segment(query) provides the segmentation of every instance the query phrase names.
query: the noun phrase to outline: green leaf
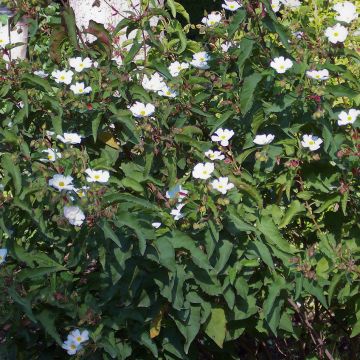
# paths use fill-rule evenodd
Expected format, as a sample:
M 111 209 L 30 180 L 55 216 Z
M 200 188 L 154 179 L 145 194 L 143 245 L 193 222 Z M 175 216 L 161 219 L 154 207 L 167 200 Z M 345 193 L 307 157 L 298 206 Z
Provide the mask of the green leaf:
M 111 239 L 119 248 L 122 248 L 121 242 L 119 238 L 111 227 L 110 223 L 106 221 L 104 221 L 99 225 L 102 230 L 103 230 L 105 238 Z
M 19 295 L 13 287 L 9 287 L 8 290 L 7 290 L 12 299 L 18 304 L 19 304 L 29 319 L 35 323 L 37 323 L 37 321 L 33 313 L 31 303 L 27 298 L 24 298 Z
M 143 44 L 135 39 L 134 39 L 133 43 L 129 51 L 126 55 L 124 59 L 124 64 L 128 64 L 129 63 L 133 60 L 140 50 L 142 48 Z
M 205 270 L 211 270 L 212 268 L 204 252 L 197 247 L 195 242 L 192 238 L 185 234 L 177 230 L 175 230 L 170 234 L 165 235 L 170 238 L 169 239 L 175 249 L 180 249 L 182 248 L 188 250 L 194 264 Z
M 298 98 L 296 94 L 294 93 L 289 93 L 279 99 L 281 101 L 277 101 L 272 103 L 268 103 L 264 101 L 263 101 L 265 113 L 268 114 L 281 112 L 283 111 L 292 105 Z
M 73 10 L 71 6 L 65 6 L 62 15 L 64 22 L 71 44 L 77 49 L 78 47 L 77 34 L 77 30 L 74 11 Z
M 281 311 L 284 304 L 284 300 L 280 296 L 281 291 L 287 289 L 286 282 L 284 278 L 274 274 L 275 278 L 269 287 L 269 292 L 267 297 L 263 304 L 263 308 L 265 319 L 270 328 L 276 337 L 277 334 L 277 329 L 279 325 L 281 316 Z
M 340 282 L 341 281 L 343 276 L 344 276 L 344 273 L 337 273 L 339 274 L 335 274 L 332 279 L 328 290 L 328 301 L 330 307 L 332 300 L 332 299 L 337 286 Z
M 285 253 L 290 254 L 295 254 L 296 250 L 285 240 L 271 218 L 269 216 L 261 217 L 261 221 L 258 226 L 259 231 L 265 236 L 265 238 L 270 245 L 274 246 Z
M 267 246 L 262 242 L 257 240 L 253 240 L 252 243 L 255 247 L 258 253 L 261 258 L 270 268 L 274 268 L 274 265 L 271 254 Z
M 227 240 L 222 240 L 219 245 L 218 248 L 219 256 L 215 266 L 214 265 L 214 270 L 218 273 L 219 273 L 225 268 L 232 253 L 233 247 L 233 243 Z
M 92 121 L 92 134 L 94 141 L 95 143 L 97 139 L 97 137 L 98 130 L 102 117 L 102 113 L 98 113 Z
M 325 87 L 325 92 L 332 95 L 336 97 L 347 97 L 351 99 L 356 97 L 358 94 L 358 92 L 344 85 L 329 85 Z
M 1 163 L 4 170 L 9 174 L 12 179 L 15 190 L 15 194 L 18 195 L 20 194 L 22 187 L 22 179 L 20 169 L 18 165 L 15 165 L 14 161 L 11 156 L 10 154 L 6 153 L 1 156 Z
M 175 5 L 176 13 L 180 14 L 181 15 L 185 18 L 188 23 L 190 23 L 190 19 L 189 14 L 184 7 L 184 6 L 179 3 L 180 2 L 173 1 L 173 2 Z
M 191 344 L 196 337 L 200 329 L 201 321 L 201 305 L 195 305 L 190 307 L 190 311 L 188 316 L 185 322 L 175 319 L 175 322 L 179 330 L 186 340 L 184 346 L 184 350 L 187 355 Z
M 175 253 L 174 248 L 171 242 L 165 237 L 162 237 L 157 239 L 152 243 L 157 251 L 159 259 L 160 264 L 164 266 L 171 271 L 174 272 L 176 271 Z
M 304 278 L 303 281 L 303 286 L 304 290 L 308 292 L 310 294 L 315 296 L 326 309 L 328 308 L 327 302 L 325 297 L 323 289 L 317 284 L 313 281 L 308 280 L 310 279 Z
M 174 18 L 176 17 L 176 5 L 174 1 L 175 0 L 167 0 L 166 3 L 166 4 L 170 9 L 171 13 Z
M 144 189 L 142 185 L 137 181 L 129 177 L 125 177 L 121 182 L 124 187 L 129 188 L 134 191 L 139 193 L 143 193 L 144 191 Z
M 306 210 L 304 205 L 297 200 L 293 200 L 295 201 L 292 201 L 289 207 L 281 221 L 279 225 L 279 227 L 280 229 L 285 227 L 289 224 L 290 224 L 294 217 L 302 213 Z
M 328 278 L 327 271 L 328 273 L 329 268 L 329 264 L 328 260 L 324 257 L 323 257 L 317 262 L 316 269 L 316 273 L 319 277 Z
M 246 16 L 246 11 L 244 10 L 238 10 L 235 15 L 234 15 L 230 24 L 229 24 L 227 28 L 228 32 L 228 37 L 230 38 L 234 37 L 233 36 L 239 28 L 243 21 L 245 20 Z
M 42 325 L 47 333 L 60 345 L 62 344 L 62 341 L 59 334 L 56 329 L 55 324 L 55 319 L 53 311 L 47 310 L 43 310 L 41 313 L 36 316 L 39 321 Z
M 226 333 L 226 328 L 227 322 L 224 310 L 221 308 L 212 308 L 210 318 L 206 325 L 205 329 L 205 333 L 221 348 L 223 348 L 223 344 L 225 339 Z
M 26 84 L 28 84 L 36 87 L 48 93 L 52 93 L 54 91 L 53 90 L 48 81 L 38 76 L 30 74 L 23 74 L 22 77 L 22 81 Z
M 351 338 L 352 338 L 360 334 L 360 318 L 359 318 L 353 327 L 352 330 L 350 337 Z
M 253 104 L 254 100 L 254 96 L 255 90 L 258 84 L 262 79 L 262 75 L 258 73 L 254 73 L 251 75 L 246 77 L 243 84 L 240 95 L 240 108 L 243 115 L 245 115 L 251 108 Z
M 245 37 L 240 41 L 239 46 L 239 53 L 237 61 L 237 65 L 239 74 L 239 77 L 242 78 L 243 70 L 245 63 L 245 62 L 250 56 L 253 50 L 254 44 L 255 46 L 255 41 L 251 39 Z

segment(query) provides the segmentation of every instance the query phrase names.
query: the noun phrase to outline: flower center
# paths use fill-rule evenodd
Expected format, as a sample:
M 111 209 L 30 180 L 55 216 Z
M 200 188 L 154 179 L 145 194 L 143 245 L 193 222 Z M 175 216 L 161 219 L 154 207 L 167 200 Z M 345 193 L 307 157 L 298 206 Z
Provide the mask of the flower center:
M 52 155 L 48 155 L 48 159 L 51 160 L 53 159 L 53 156 Z
M 285 68 L 284 65 L 279 65 L 281 66 L 278 68 L 283 69 Z
M 145 115 L 146 114 L 145 110 L 144 110 L 140 111 L 141 116 L 142 115 Z
M 309 143 L 309 145 L 314 145 L 316 143 L 312 140 L 310 140 Z
M 219 190 L 220 189 L 224 188 L 224 186 L 222 185 L 218 185 Z
M 3 256 L 0 255 L 0 261 L 4 260 L 3 259 Z
M 203 58 L 202 56 L 200 59 L 201 62 L 204 62 L 205 60 L 204 56 Z
M 83 68 L 84 66 L 83 62 L 82 64 L 81 62 L 79 65 L 80 68 Z
M 221 135 L 223 136 L 220 136 L 221 141 L 222 140 L 226 140 L 226 136 L 225 135 Z
M 73 350 L 77 349 L 76 348 L 76 345 L 73 344 L 69 347 Z
M 79 335 L 79 337 L 77 337 L 77 341 L 80 342 L 82 341 L 82 339 Z
M 65 80 L 65 76 L 63 75 L 61 75 L 60 78 L 60 80 Z
M 339 33 L 338 32 L 334 32 L 333 36 L 334 35 L 336 37 L 340 36 L 339 35 Z
M 99 181 L 100 177 L 99 175 L 95 175 L 94 177 L 97 181 L 98 179 Z
M 203 170 L 202 174 L 205 175 L 207 175 L 209 173 L 205 170 Z
M 320 77 L 320 75 L 318 74 L 314 76 L 316 77 L 315 78 L 319 79 Z
M 352 119 L 351 115 L 350 117 L 349 115 L 347 118 L 348 121 L 351 121 Z
M 65 185 L 66 184 L 62 181 L 60 181 L 59 184 L 60 187 L 64 187 Z
M 81 93 L 83 92 L 83 89 L 79 89 L 78 92 Z

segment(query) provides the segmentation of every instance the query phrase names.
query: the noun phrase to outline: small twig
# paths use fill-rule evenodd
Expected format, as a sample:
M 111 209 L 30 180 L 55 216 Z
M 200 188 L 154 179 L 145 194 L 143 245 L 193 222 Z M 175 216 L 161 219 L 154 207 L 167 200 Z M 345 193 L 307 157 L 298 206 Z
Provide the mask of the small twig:
M 319 349 L 323 349 L 328 360 L 334 360 L 333 356 L 331 354 L 325 346 L 324 342 L 321 338 L 316 332 L 309 321 L 305 313 L 302 313 L 297 305 L 292 299 L 288 299 L 289 304 L 291 305 L 299 316 L 301 320 L 306 326 L 307 328 L 311 338 L 315 346 L 321 348 Z

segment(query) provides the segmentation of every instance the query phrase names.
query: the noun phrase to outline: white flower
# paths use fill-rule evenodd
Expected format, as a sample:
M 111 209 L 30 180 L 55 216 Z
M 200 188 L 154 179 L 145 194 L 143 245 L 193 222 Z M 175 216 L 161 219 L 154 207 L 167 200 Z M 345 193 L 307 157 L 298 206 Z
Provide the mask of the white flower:
M 81 58 L 81 57 L 78 57 L 74 58 L 70 58 L 69 61 L 69 65 L 77 72 L 81 72 L 85 69 L 87 68 L 91 68 L 92 64 L 92 60 L 91 59 L 87 57 L 84 59 Z
M 38 71 L 34 71 L 34 75 L 38 76 L 42 78 L 44 78 L 48 77 L 48 74 L 42 70 L 36 70 Z
M 5 46 L 9 44 L 10 40 L 9 39 L 9 30 L 8 26 L 2 26 L 0 22 L 0 50 L 1 48 L 5 48 Z
M 228 52 L 229 49 L 235 45 L 231 42 L 225 42 L 220 45 L 223 52 L 226 52 L 224 53 Z
M 271 60 L 270 66 L 276 70 L 276 72 L 281 74 L 284 73 L 293 66 L 293 62 L 289 59 L 286 59 L 282 56 L 272 59 L 274 60 L 272 62 Z
M 181 213 L 181 209 L 186 205 L 184 204 L 178 204 L 175 209 L 172 209 L 170 213 L 174 218 L 175 221 L 179 220 L 185 216 Z
M 85 87 L 85 84 L 82 82 L 76 82 L 76 83 L 70 86 L 70 88 L 73 92 L 76 95 L 83 94 L 87 94 L 91 92 L 92 90 L 91 86 Z
M 4 263 L 7 255 L 8 250 L 6 248 L 2 248 L 1 250 L 0 248 L 0 264 Z
M 201 179 L 205 180 L 211 177 L 211 175 L 214 170 L 214 165 L 215 164 L 206 162 L 207 163 L 199 163 L 196 165 L 195 166 L 192 172 L 192 175 L 194 178 Z
M 200 62 L 206 62 L 210 60 L 210 56 L 207 52 L 203 51 L 202 52 L 194 53 L 193 56 L 193 60 L 196 60 Z
M 227 146 L 229 145 L 229 141 L 232 137 L 234 135 L 234 131 L 232 130 L 225 129 L 219 128 L 219 129 L 215 131 L 214 135 L 211 136 L 212 141 L 219 142 L 223 146 Z
M 309 148 L 310 151 L 314 151 L 319 149 L 321 144 L 323 143 L 323 140 L 318 137 L 312 135 L 308 135 L 307 134 L 303 135 L 303 140 L 302 138 L 301 145 L 305 148 Z
M 59 174 L 55 174 L 52 179 L 49 180 L 49 185 L 60 191 L 63 190 L 70 190 L 68 191 L 74 190 L 74 187 L 72 183 L 73 179 L 71 176 L 66 176 Z
M 151 91 L 159 91 L 164 87 L 166 86 L 164 79 L 159 73 L 153 73 L 150 78 L 146 75 L 145 74 L 142 81 L 142 85 L 144 89 Z
M 47 158 L 41 158 L 40 161 L 45 162 L 53 162 L 62 157 L 61 153 L 55 149 L 50 148 L 42 151 L 43 153 L 47 153 Z
M 207 26 L 213 26 L 217 24 L 221 21 L 222 17 L 221 13 L 217 12 L 211 12 L 207 17 L 203 17 L 202 22 L 204 24 Z
M 348 34 L 348 30 L 342 25 L 338 23 L 336 25 L 332 27 L 328 27 L 325 31 L 325 35 L 331 43 L 335 44 L 339 42 L 340 43 L 344 42 L 346 39 Z
M 197 60 L 192 60 L 190 64 L 196 68 L 203 70 L 206 70 L 210 68 L 210 67 L 207 62 L 201 62 Z
M 189 64 L 184 62 L 181 63 L 177 61 L 175 61 L 169 65 L 168 69 L 170 73 L 173 77 L 177 77 L 179 75 L 181 71 L 189 68 Z
M 207 62 L 210 60 L 210 56 L 206 53 L 208 52 L 199 52 L 194 54 L 193 55 L 193 60 L 191 61 L 191 65 L 197 68 L 206 70 L 207 69 L 211 68 L 210 67 Z
M 358 18 L 358 15 L 356 10 L 356 6 L 352 3 L 348 1 L 343 2 L 335 4 L 332 8 L 339 14 L 334 18 L 338 21 L 344 22 L 349 24 L 350 23 L 354 20 Z
M 85 173 L 88 175 L 86 179 L 89 182 L 97 182 L 104 183 L 108 182 L 110 176 L 109 171 L 103 170 L 93 170 L 89 168 L 85 170 Z
M 281 0 L 281 1 L 285 6 L 293 9 L 297 8 L 301 6 L 301 2 L 298 0 Z
M 321 80 L 325 80 L 329 79 L 329 71 L 326 69 L 322 69 L 324 70 L 315 70 L 307 71 L 306 74 L 308 77 L 319 81 Z
M 255 144 L 260 145 L 265 145 L 269 144 L 274 140 L 275 136 L 271 134 L 265 135 L 267 134 L 262 134 L 264 135 L 256 135 L 254 140 L 253 141 Z
M 72 340 L 67 340 L 62 344 L 62 348 L 67 351 L 68 355 L 74 355 L 82 348 Z
M 166 97 L 175 98 L 177 96 L 177 92 L 173 90 L 169 87 L 165 85 L 159 92 L 158 90 L 158 95 Z
M 222 153 L 221 151 L 217 151 L 207 150 L 209 151 L 205 152 L 205 156 L 206 156 L 211 160 L 221 160 L 225 159 L 225 157 Z
M 93 61 L 93 66 L 94 68 L 98 68 L 99 64 L 96 60 L 94 63 Z
M 280 10 L 281 4 L 280 0 L 272 0 L 271 3 L 271 7 L 274 12 L 278 12 Z
M 163 224 L 160 222 L 153 222 L 152 225 L 155 229 L 157 229 Z
M 68 85 L 72 82 L 72 78 L 74 73 L 70 70 L 54 70 L 51 75 L 54 79 L 56 83 L 64 83 Z
M 81 136 L 76 133 L 64 133 L 63 136 L 59 135 L 57 135 L 57 139 L 61 140 L 63 143 L 72 144 L 77 144 L 81 143 Z
M 236 1 L 228 0 L 224 0 L 224 4 L 222 4 L 222 7 L 227 10 L 231 11 L 235 11 L 242 7 L 243 6 Z
M 183 199 L 186 198 L 187 194 L 188 194 L 188 190 L 183 189 L 181 185 L 177 185 L 167 191 L 165 195 L 167 197 L 165 198 L 172 199 L 177 198 L 178 202 L 182 202 Z
M 74 190 L 79 197 L 82 198 L 86 196 L 86 193 L 88 189 L 89 191 L 89 187 L 88 186 L 84 186 L 80 188 L 74 188 Z
M 347 114 L 345 111 L 341 111 L 339 115 L 338 116 L 338 125 L 341 126 L 345 125 L 352 124 L 356 121 L 357 118 L 360 114 L 360 110 L 354 109 L 350 109 Z
M 300 31 L 296 31 L 298 32 L 293 32 L 293 35 L 298 39 L 302 39 L 304 34 L 304 32 Z
M 229 183 L 229 181 L 228 177 L 221 177 L 218 179 L 216 179 L 211 182 L 212 187 L 216 190 L 223 194 L 226 194 L 228 190 L 229 190 L 235 187 L 233 183 Z
M 144 117 L 152 115 L 155 111 L 155 109 L 154 105 L 150 104 L 151 103 L 145 104 L 137 101 L 130 107 L 129 108 L 129 109 L 135 117 L 140 118 L 140 117 Z
M 64 210 L 64 217 L 68 220 L 70 224 L 77 226 L 81 226 L 84 220 L 85 220 L 85 216 L 81 209 L 79 207 L 75 206 L 65 206 L 63 212 Z
M 76 343 L 78 345 L 89 340 L 89 332 L 86 330 L 85 330 L 81 332 L 80 331 L 79 329 L 76 329 L 69 333 L 67 340 L 70 341 L 72 341 Z

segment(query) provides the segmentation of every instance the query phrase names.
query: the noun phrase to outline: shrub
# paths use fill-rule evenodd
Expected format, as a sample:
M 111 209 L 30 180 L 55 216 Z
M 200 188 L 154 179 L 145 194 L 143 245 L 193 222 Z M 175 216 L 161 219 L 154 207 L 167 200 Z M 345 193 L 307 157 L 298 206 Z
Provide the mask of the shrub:
M 333 4 L 320 0 L 308 2 L 284 1 L 276 15 L 269 2 L 244 1 L 243 6 L 233 12 L 221 8 L 203 18 L 198 42 L 186 38 L 191 25 L 181 26 L 179 20 L 189 16 L 179 3 L 168 0 L 164 9 L 142 6 L 141 14 L 131 14 L 110 32 L 93 22 L 87 30 L 98 38 L 89 45 L 76 27 L 71 8 L 62 7 L 61 20 L 55 6 L 41 10 L 30 41 L 30 61 L 2 63 L 2 86 L 0 91 L 1 211 L 1 339 L 1 359 L 59 359 L 67 353 L 86 359 L 240 359 L 248 358 L 335 359 L 355 358 L 359 347 L 360 319 L 359 284 L 359 147 L 359 56 L 356 50 L 356 18 L 338 27 Z M 121 66 L 113 58 L 112 39 L 126 28 L 138 31 L 129 48 L 121 53 Z M 161 16 L 158 25 L 150 26 L 150 17 Z

